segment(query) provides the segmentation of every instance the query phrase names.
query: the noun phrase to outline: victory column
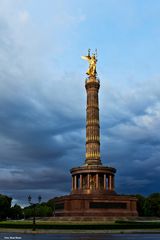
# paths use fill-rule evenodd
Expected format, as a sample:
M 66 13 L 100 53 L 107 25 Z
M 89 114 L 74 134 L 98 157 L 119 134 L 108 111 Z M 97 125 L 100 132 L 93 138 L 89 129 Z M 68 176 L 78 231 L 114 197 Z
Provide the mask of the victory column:
M 72 177 L 72 187 L 71 194 L 66 196 L 59 197 L 54 199 L 55 203 L 55 212 L 56 216 L 84 216 L 91 217 L 96 215 L 97 217 L 106 216 L 137 216 L 136 203 L 136 198 L 128 196 L 119 195 L 115 192 L 114 181 L 114 177 L 117 169 L 111 167 L 105 166 L 102 163 L 100 157 L 100 135 L 99 112 L 99 101 L 98 94 L 100 86 L 100 82 L 97 78 L 96 64 L 97 62 L 97 51 L 91 55 L 89 48 L 87 56 L 82 56 L 82 59 L 89 61 L 89 67 L 86 73 L 88 77 L 85 82 L 85 86 L 87 95 L 86 120 L 86 157 L 85 161 L 83 165 L 79 167 L 75 167 L 70 170 Z

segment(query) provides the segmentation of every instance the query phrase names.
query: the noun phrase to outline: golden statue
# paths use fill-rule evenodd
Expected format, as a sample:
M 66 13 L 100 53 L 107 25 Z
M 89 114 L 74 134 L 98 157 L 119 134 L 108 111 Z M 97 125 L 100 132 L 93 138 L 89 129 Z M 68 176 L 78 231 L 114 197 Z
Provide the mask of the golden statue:
M 97 49 L 94 54 L 93 53 L 91 57 L 90 54 L 90 49 L 88 49 L 88 56 L 82 56 L 81 58 L 88 61 L 89 63 L 89 68 L 86 73 L 87 75 L 92 76 L 96 76 L 97 72 L 96 71 L 97 55 Z

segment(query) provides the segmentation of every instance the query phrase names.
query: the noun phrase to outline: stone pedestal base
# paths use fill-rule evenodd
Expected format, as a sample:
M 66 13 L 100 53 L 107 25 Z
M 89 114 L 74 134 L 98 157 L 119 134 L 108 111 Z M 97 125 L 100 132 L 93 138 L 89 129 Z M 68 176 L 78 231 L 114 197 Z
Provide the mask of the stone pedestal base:
M 98 217 L 129 217 L 138 216 L 137 210 L 136 207 L 136 203 L 137 199 L 134 197 L 127 196 L 123 195 L 110 195 L 106 193 L 107 194 L 75 194 L 67 195 L 62 197 L 58 197 L 54 199 L 55 205 L 55 216 L 84 216 L 89 217 L 93 216 Z

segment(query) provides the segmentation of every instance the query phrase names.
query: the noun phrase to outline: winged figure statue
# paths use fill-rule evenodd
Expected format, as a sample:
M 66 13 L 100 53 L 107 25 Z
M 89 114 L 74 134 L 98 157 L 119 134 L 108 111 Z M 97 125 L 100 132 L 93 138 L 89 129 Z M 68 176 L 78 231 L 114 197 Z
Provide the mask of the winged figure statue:
M 81 58 L 88 61 L 89 63 L 89 67 L 86 73 L 87 75 L 92 76 L 96 76 L 96 72 L 97 74 L 96 69 L 96 65 L 97 61 L 96 54 L 92 54 L 92 56 L 90 56 L 90 48 L 88 51 L 88 55 L 86 56 L 81 56 Z

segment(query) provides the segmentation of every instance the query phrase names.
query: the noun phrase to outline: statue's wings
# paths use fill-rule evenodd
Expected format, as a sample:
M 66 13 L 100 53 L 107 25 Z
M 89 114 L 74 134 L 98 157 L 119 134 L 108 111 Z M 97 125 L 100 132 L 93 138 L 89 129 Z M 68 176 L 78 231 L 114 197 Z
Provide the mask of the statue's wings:
M 91 58 L 90 56 L 81 56 L 82 59 L 89 61 Z

